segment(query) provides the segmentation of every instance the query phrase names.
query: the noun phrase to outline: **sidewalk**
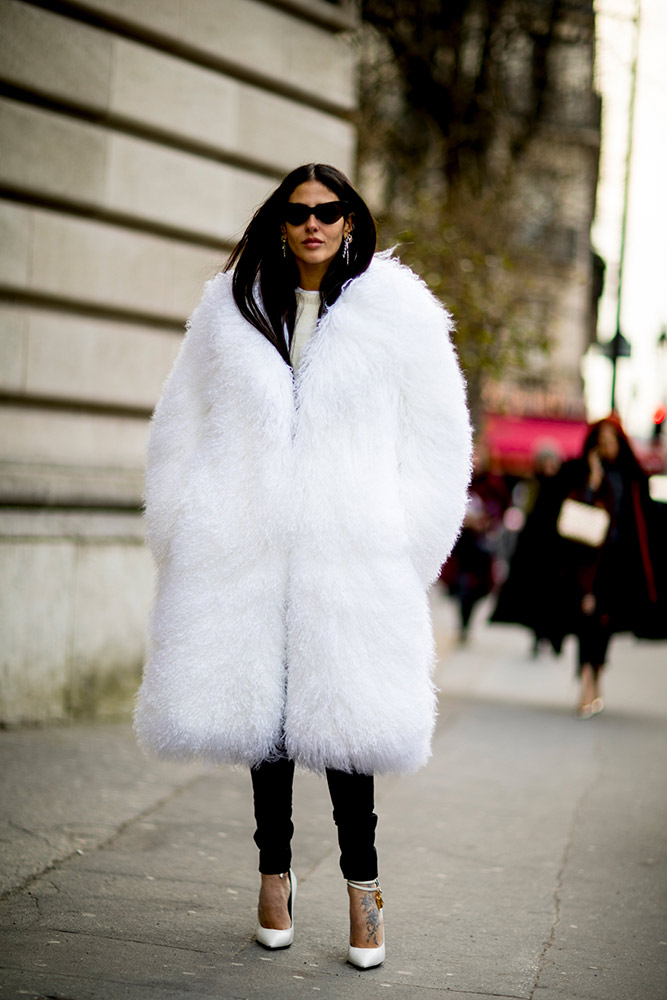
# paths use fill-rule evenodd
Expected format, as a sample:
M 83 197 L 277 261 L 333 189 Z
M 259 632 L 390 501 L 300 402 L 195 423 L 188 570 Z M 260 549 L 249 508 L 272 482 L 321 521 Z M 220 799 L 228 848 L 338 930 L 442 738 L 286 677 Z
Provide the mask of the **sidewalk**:
M 242 1000 L 290 1000 L 317 994 L 323 1000 L 393 996 L 401 1000 L 504 997 L 525 1000 L 663 1000 L 667 995 L 666 849 L 667 647 L 616 640 L 608 676 L 605 714 L 584 722 L 572 717 L 571 650 L 561 658 L 528 659 L 529 636 L 521 630 L 477 623 L 468 647 L 450 648 L 450 604 L 436 597 L 433 615 L 445 658 L 438 677 L 443 694 L 432 762 L 412 778 L 379 779 L 377 797 L 388 956 L 384 967 L 362 973 L 345 964 L 346 896 L 338 868 L 326 783 L 309 773 L 296 776 L 294 864 L 299 880 L 295 943 L 287 952 L 267 953 L 252 941 L 257 885 L 249 778 L 244 771 L 172 765 L 146 759 L 137 749 L 127 724 L 77 725 L 1 732 L 2 868 L 0 998 L 58 998 L 62 1000 Z

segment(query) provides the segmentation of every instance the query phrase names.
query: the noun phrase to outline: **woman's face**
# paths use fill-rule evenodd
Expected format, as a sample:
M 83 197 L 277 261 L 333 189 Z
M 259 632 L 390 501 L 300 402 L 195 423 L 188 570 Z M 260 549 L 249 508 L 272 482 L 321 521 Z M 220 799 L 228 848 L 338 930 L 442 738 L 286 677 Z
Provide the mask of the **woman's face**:
M 301 286 L 307 289 L 318 289 L 323 278 L 334 256 L 340 251 L 342 240 L 353 228 L 352 217 L 342 217 L 329 225 L 317 219 L 314 214 L 310 214 L 306 221 L 299 225 L 293 225 L 288 222 L 283 222 L 282 231 L 287 237 L 287 243 L 296 260 L 299 271 Z M 319 181 L 309 180 L 297 186 L 290 196 L 289 202 L 308 206 L 312 208 L 325 203 L 339 200 L 337 195 Z
M 600 457 L 607 462 L 612 463 L 617 459 L 619 452 L 619 444 L 617 435 L 614 429 L 608 424 L 602 424 L 599 429 L 597 447 Z

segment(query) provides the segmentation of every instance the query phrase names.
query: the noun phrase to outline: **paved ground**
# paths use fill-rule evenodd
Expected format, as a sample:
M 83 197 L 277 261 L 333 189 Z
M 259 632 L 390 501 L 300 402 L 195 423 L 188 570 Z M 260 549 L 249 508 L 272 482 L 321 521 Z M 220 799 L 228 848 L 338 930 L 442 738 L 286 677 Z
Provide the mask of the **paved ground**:
M 144 759 L 125 724 L 78 725 L 0 732 L 3 819 L 0 848 L 2 866 L 0 999 L 26 997 L 65 1000 L 240 1000 L 245 997 L 290 1000 L 318 994 L 323 1000 L 393 996 L 402 1000 L 505 998 L 553 1000 L 664 1000 L 667 996 L 667 805 L 667 646 L 616 640 L 608 677 L 606 712 L 592 721 L 574 719 L 570 648 L 562 658 L 527 658 L 528 636 L 520 630 L 478 623 L 467 648 L 451 649 L 451 607 L 438 597 L 433 610 L 443 651 L 441 712 L 431 764 L 415 777 L 378 782 L 379 842 L 386 907 L 388 961 L 379 969 L 361 972 L 345 964 L 346 897 L 337 862 L 325 783 L 309 774 L 297 775 L 295 868 L 300 880 L 294 946 L 271 955 L 252 942 L 257 884 L 248 777 L 243 771 L 174 766 Z

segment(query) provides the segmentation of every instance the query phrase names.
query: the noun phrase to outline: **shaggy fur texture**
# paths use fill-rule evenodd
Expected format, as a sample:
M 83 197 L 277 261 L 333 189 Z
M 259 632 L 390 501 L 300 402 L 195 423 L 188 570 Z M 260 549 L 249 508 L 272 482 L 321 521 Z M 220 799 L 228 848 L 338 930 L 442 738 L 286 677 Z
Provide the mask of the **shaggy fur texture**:
M 320 772 L 327 766 L 366 773 L 410 773 L 427 761 L 435 715 L 432 635 L 426 592 L 456 540 L 464 514 L 470 470 L 471 439 L 463 382 L 449 337 L 452 320 L 417 277 L 395 260 L 376 256 L 368 271 L 352 281 L 319 323 L 296 377 L 268 341 L 241 317 L 232 297 L 230 275 L 221 274 L 208 283 L 154 416 L 149 446 L 146 492 L 147 537 L 159 570 L 149 656 L 134 718 L 140 743 L 160 756 L 255 764 L 274 755 L 283 738 L 289 755 L 306 768 Z

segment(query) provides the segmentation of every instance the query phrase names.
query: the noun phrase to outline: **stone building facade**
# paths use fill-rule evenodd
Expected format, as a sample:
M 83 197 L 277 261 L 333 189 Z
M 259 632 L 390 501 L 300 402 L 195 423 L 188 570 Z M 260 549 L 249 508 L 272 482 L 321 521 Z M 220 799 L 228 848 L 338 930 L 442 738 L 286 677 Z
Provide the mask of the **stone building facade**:
M 427 0 L 396 2 L 412 32 L 389 14 L 391 5 L 370 2 L 372 30 L 364 31 L 361 107 L 368 124 L 360 132 L 360 171 L 364 190 L 383 226 L 385 240 L 402 244 L 402 251 L 453 311 L 458 325 L 457 345 L 468 374 L 477 427 L 481 430 L 485 409 L 581 416 L 584 406 L 580 359 L 595 336 L 601 264 L 592 251 L 590 232 L 595 208 L 600 142 L 600 100 L 594 84 L 595 16 L 593 0 L 471 0 L 465 4 L 437 5 Z M 393 144 L 394 157 L 386 157 L 387 143 Z
M 198 299 L 205 280 L 217 272 L 254 209 L 289 169 L 308 160 L 334 162 L 349 174 L 354 172 L 356 135 L 350 117 L 356 103 L 355 56 L 349 33 L 357 21 L 353 4 L 344 0 L 85 0 L 48 4 L 3 0 L 0 6 L 0 581 L 3 644 L 0 683 L 0 723 L 50 719 L 127 707 L 142 663 L 146 620 L 152 591 L 152 568 L 143 540 L 140 506 L 148 419 L 179 347 L 184 321 Z
M 531 304 L 535 323 L 544 326 L 551 344 L 547 354 L 535 354 L 525 371 L 509 373 L 488 392 L 488 402 L 511 412 L 580 417 L 585 416 L 581 359 L 596 337 L 598 300 L 601 293 L 602 263 L 591 246 L 591 229 L 594 217 L 601 141 L 601 101 L 594 84 L 595 28 L 593 0 L 571 0 L 558 6 L 547 55 L 546 86 L 538 129 L 527 145 L 514 181 L 516 217 L 519 221 L 517 236 L 523 245 L 540 253 L 541 274 L 532 276 Z M 516 69 L 516 99 L 519 103 L 523 65 L 519 51 L 511 64 Z

